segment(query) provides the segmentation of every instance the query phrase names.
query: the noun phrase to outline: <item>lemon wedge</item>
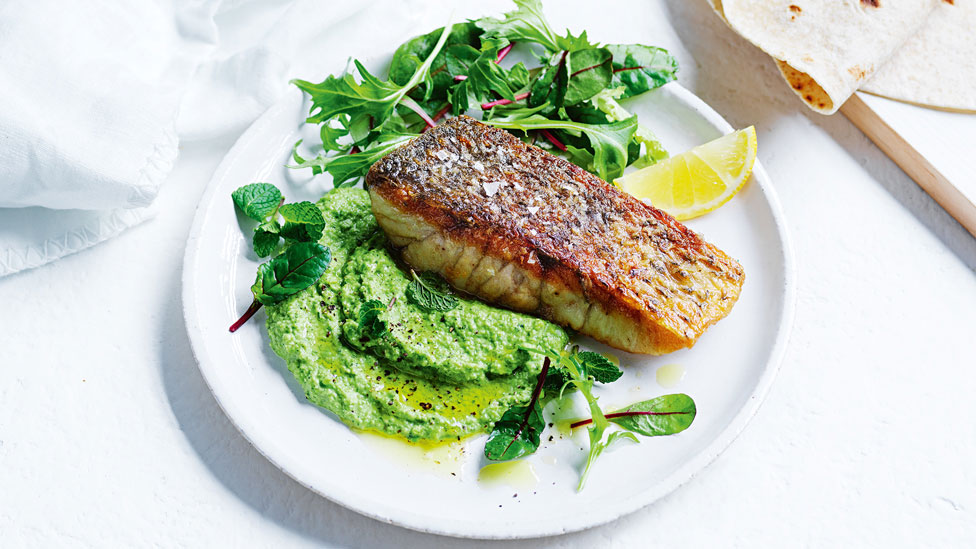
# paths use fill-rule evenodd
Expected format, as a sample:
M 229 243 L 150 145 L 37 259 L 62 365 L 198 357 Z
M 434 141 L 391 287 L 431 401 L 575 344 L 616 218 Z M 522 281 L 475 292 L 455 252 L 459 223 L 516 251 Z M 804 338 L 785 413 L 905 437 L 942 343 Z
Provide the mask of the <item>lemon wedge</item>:
M 752 126 L 724 136 L 614 180 L 620 188 L 681 220 L 691 219 L 712 211 L 723 205 L 742 188 L 751 173 L 757 152 L 757 139 L 754 127 Z

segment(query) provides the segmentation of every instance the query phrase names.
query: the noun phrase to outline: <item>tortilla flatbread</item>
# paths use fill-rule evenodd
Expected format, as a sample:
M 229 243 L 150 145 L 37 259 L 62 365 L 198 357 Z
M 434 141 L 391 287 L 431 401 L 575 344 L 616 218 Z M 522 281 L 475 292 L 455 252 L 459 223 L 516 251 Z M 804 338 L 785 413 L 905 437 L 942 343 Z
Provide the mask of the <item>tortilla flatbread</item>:
M 831 114 L 887 61 L 897 49 L 922 28 L 930 14 L 942 0 L 708 0 L 716 12 L 723 17 L 731 28 L 775 59 L 784 77 L 798 96 L 812 109 L 825 114 Z
M 954 2 L 944 1 L 933 11 L 923 28 L 896 51 L 892 56 L 860 89 L 867 92 L 899 100 L 942 109 L 967 112 L 976 112 L 976 0 L 954 0 Z

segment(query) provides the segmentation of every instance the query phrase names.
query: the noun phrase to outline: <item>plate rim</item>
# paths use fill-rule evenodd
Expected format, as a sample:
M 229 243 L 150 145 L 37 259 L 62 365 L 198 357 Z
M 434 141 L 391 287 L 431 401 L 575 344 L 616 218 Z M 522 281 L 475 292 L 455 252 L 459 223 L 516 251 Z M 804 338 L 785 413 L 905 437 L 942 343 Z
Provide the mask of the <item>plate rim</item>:
M 783 261 L 783 305 L 775 338 L 766 364 L 745 404 L 739 409 L 726 427 L 704 449 L 650 489 L 630 498 L 602 507 L 598 513 L 588 513 L 585 520 L 566 525 L 532 530 L 507 529 L 491 532 L 454 529 L 417 521 L 410 515 L 400 516 L 371 510 L 365 501 L 339 499 L 303 480 L 289 470 L 265 449 L 276 445 L 269 443 L 262 444 L 260 433 L 250 433 L 247 425 L 231 412 L 213 383 L 203 358 L 209 359 L 202 336 L 197 305 L 197 293 L 193 278 L 197 271 L 198 245 L 208 209 L 219 186 L 239 159 L 246 144 L 257 137 L 282 112 L 303 97 L 297 93 L 288 93 L 265 111 L 235 142 L 218 165 L 196 207 L 183 258 L 183 270 L 181 278 L 183 314 L 192 353 L 208 389 L 224 415 L 247 442 L 274 466 L 303 487 L 341 506 L 378 521 L 426 533 L 471 539 L 531 539 L 580 531 L 608 523 L 650 505 L 693 479 L 710 465 L 735 441 L 759 410 L 778 374 L 789 342 L 794 322 L 796 299 L 796 264 L 792 240 L 778 196 L 767 173 L 757 157 L 753 171 L 753 183 L 759 186 L 768 204 L 778 233 Z M 728 122 L 703 100 L 676 82 L 671 82 L 662 87 L 693 109 L 711 125 L 725 134 L 735 130 Z

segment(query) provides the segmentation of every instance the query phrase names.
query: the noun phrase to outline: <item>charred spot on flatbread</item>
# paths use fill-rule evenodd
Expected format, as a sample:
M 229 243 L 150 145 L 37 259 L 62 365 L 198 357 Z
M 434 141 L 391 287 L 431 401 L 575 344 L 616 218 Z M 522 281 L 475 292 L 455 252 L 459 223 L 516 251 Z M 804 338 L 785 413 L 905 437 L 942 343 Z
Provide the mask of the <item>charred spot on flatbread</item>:
M 860 0 L 862 5 L 867 6 L 865 7 L 879 8 L 880 6 L 880 0 Z
M 812 77 L 805 73 L 794 68 L 784 61 L 776 60 L 777 65 L 780 69 L 782 75 L 794 90 L 796 94 L 802 98 L 806 103 L 816 110 L 821 111 L 827 111 L 833 108 L 833 102 L 830 98 L 827 93 Z

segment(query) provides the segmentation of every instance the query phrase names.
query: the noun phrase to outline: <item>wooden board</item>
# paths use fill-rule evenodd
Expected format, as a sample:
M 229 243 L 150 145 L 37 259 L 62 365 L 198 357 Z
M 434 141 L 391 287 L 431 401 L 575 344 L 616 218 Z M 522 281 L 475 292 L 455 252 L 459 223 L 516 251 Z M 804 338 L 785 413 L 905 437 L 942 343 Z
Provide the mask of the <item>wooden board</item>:
M 841 112 L 870 138 L 921 187 L 972 234 L 976 237 L 976 114 L 934 110 L 857 91 L 841 108 Z

